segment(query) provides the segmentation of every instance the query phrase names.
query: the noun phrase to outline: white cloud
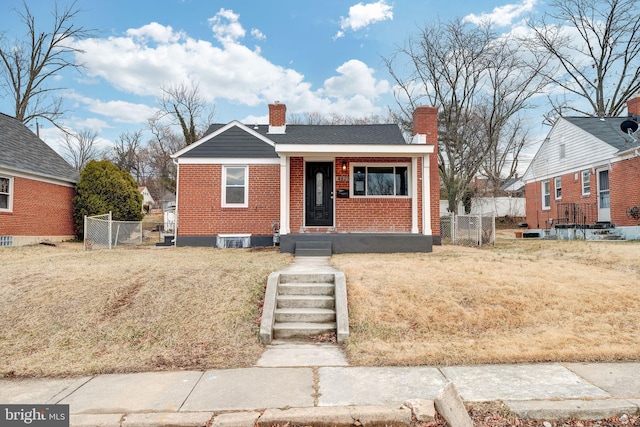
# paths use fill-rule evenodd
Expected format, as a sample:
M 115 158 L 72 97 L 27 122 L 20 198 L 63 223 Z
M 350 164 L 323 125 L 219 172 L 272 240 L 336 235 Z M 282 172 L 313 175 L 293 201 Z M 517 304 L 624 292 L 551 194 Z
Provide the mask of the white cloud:
M 349 60 L 335 70 L 341 75 L 328 78 L 324 83 L 326 95 L 333 97 L 343 97 L 347 96 L 360 95 L 370 99 L 375 99 L 381 95 L 389 92 L 389 83 L 385 80 L 376 80 L 374 76 L 374 70 L 370 68 L 364 63 L 358 60 Z
M 101 132 L 105 128 L 110 128 L 109 124 L 105 121 L 97 118 L 89 118 L 75 122 L 75 127 L 81 129 L 90 129 L 97 132 Z
M 136 124 L 144 123 L 158 111 L 159 109 L 143 104 L 132 103 L 120 100 L 104 101 L 83 96 L 76 93 L 67 93 L 66 98 L 74 100 L 84 106 L 82 108 L 87 110 L 93 113 L 98 114 L 111 119 L 118 123 L 132 123 Z
M 359 60 L 348 61 L 337 68 L 337 75 L 324 80 L 325 87 L 314 88 L 297 70 L 274 64 L 264 57 L 259 49 L 251 49 L 239 42 L 245 32 L 239 21 L 239 16 L 232 11 L 222 9 L 210 21 L 215 35 L 220 42 L 219 46 L 210 41 L 191 38 L 187 34 L 156 24 L 130 30 L 120 37 L 86 39 L 76 43 L 75 47 L 82 50 L 77 59 L 85 65 L 85 73 L 93 82 L 103 80 L 119 90 L 131 94 L 156 97 L 160 95 L 160 87 L 169 83 L 198 82 L 201 97 L 211 103 L 222 100 L 241 105 L 256 106 L 279 100 L 287 105 L 289 112 L 318 112 L 324 114 L 334 113 L 357 116 L 379 113 L 381 109 L 374 106 L 374 100 L 389 90 L 389 82 L 375 78 L 372 70 Z M 145 104 L 135 104 L 117 100 L 107 101 L 84 98 L 76 94 L 74 98 L 90 111 L 120 122 L 142 122 L 155 111 Z
M 525 14 L 533 11 L 539 0 L 523 0 L 519 3 L 511 4 L 495 7 L 491 13 L 483 13 L 479 15 L 473 14 L 469 14 L 463 18 L 463 22 L 469 22 L 477 25 L 490 24 L 500 27 L 506 27 L 511 25 Z
M 365 4 L 363 3 L 359 3 L 350 7 L 348 17 L 341 17 L 341 30 L 336 33 L 334 40 L 344 36 L 346 29 L 350 29 L 353 31 L 357 31 L 377 22 L 393 19 L 393 6 L 386 4 L 386 0 L 379 0 L 378 2 Z
M 260 40 L 265 40 L 266 38 L 266 36 L 258 29 L 254 28 L 251 30 L 251 34 L 255 39 Z
M 126 34 L 141 41 L 150 40 L 159 43 L 166 43 L 177 42 L 184 34 L 180 32 L 174 32 L 171 26 L 164 26 L 155 22 L 151 23 L 136 29 L 131 29 L 127 30 Z
M 214 17 L 209 19 L 209 23 L 212 25 L 212 29 L 217 40 L 224 44 L 225 43 L 234 43 L 245 36 L 245 30 L 239 22 L 240 15 L 233 12 L 233 11 L 222 8 Z

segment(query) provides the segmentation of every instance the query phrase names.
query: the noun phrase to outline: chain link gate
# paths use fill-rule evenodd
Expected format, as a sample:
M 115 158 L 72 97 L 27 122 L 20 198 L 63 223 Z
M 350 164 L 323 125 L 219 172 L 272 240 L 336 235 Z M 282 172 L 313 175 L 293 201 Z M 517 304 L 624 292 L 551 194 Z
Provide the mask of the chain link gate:
M 84 217 L 84 250 L 101 249 L 111 249 L 119 245 L 132 245 L 141 244 L 143 239 L 142 225 L 142 221 L 113 221 L 111 212 L 106 214 Z
M 442 243 L 446 243 L 470 246 L 481 246 L 487 244 L 495 244 L 495 216 L 492 214 L 466 215 L 456 215 L 452 213 L 449 215 L 441 217 L 441 233 Z

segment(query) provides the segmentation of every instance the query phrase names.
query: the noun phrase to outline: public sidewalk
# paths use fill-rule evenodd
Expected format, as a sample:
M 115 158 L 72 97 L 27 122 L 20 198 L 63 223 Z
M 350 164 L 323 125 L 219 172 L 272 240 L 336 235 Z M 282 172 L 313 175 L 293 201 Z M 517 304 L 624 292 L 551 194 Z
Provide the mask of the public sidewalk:
M 315 419 L 319 413 L 335 414 L 346 408 L 366 407 L 377 413 L 377 418 L 391 417 L 409 399 L 434 399 L 448 381 L 452 381 L 464 402 L 504 401 L 511 410 L 524 417 L 546 419 L 571 417 L 602 418 L 624 414 L 634 414 L 640 409 L 640 363 L 565 363 L 442 367 L 381 367 L 375 368 L 335 366 L 311 367 L 258 367 L 239 369 L 101 375 L 67 379 L 0 380 L 0 404 L 70 404 L 71 425 L 129 426 L 144 425 L 202 426 L 213 419 L 213 425 L 240 426 L 253 426 L 272 409 L 301 408 L 295 413 L 305 412 Z

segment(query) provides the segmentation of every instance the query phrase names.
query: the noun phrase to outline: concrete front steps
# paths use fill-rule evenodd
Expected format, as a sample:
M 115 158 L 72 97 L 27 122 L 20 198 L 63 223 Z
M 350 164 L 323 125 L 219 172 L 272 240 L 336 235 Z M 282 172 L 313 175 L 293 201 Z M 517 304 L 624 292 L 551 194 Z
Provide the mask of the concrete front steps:
M 276 299 L 275 320 L 273 326 L 273 339 L 304 339 L 314 336 L 336 332 L 336 316 L 334 291 L 335 287 L 333 274 L 310 274 L 306 275 L 294 274 L 284 274 L 280 276 Z
M 260 339 L 262 343 L 269 344 L 274 340 L 305 341 L 314 336 L 336 333 L 338 343 L 343 343 L 348 335 L 348 317 L 346 295 L 346 281 L 343 273 L 339 272 L 323 273 L 297 273 L 276 272 L 269 276 L 266 291 L 260 330 Z

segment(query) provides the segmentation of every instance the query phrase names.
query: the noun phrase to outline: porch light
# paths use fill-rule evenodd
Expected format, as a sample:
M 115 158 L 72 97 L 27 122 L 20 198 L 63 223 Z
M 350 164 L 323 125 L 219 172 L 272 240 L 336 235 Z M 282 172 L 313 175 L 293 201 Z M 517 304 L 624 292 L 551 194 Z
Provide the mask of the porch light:
M 345 172 L 347 171 L 347 163 L 346 161 L 342 161 L 342 171 Z

